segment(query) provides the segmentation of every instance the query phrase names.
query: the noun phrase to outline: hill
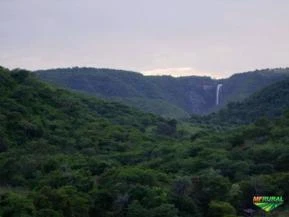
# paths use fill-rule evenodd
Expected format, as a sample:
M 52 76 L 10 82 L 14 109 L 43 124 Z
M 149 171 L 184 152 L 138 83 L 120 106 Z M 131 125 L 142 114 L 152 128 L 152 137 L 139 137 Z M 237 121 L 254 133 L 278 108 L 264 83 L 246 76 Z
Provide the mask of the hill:
M 286 80 L 275 83 L 259 91 L 248 98 L 241 102 L 233 102 L 228 104 L 226 108 L 222 109 L 216 113 L 211 114 L 200 118 L 196 116 L 192 117 L 192 120 L 198 120 L 204 123 L 204 122 L 218 124 L 224 124 L 235 125 L 246 124 L 254 122 L 263 117 L 270 119 L 280 117 L 285 111 L 289 109 L 289 81 L 287 78 Z
M 106 101 L 56 88 L 39 81 L 30 72 L 23 70 L 8 70 L 0 67 L 0 121 L 0 217 L 93 217 L 219 217 L 226 216 L 235 217 L 243 215 L 244 209 L 253 208 L 258 216 L 262 214 L 252 203 L 252 195 L 289 195 L 288 181 L 289 177 L 289 155 L 288 142 L 289 116 L 285 115 L 277 121 L 268 120 L 240 128 L 236 130 L 218 131 L 162 118 L 151 114 L 146 114 L 118 103 Z M 288 199 L 285 197 L 285 206 L 278 208 L 278 214 L 285 214 L 288 209 Z
M 97 201 L 102 199 L 101 192 L 90 192 L 97 189 L 98 176 L 107 172 L 109 168 L 113 170 L 121 165 L 126 172 L 125 165 L 137 164 L 145 153 L 144 158 L 150 157 L 150 152 L 157 144 L 173 142 L 178 135 L 176 129 L 176 122 L 140 112 L 131 108 L 115 102 L 108 102 L 58 89 L 38 81 L 32 73 L 24 70 L 17 70 L 11 71 L 0 67 L 0 121 L 0 216 L 72 216 L 88 216 L 90 211 L 92 216 L 98 215 L 97 206 L 102 206 Z M 153 170 L 145 170 L 144 173 L 152 173 L 155 178 L 164 175 Z M 132 171 L 143 173 L 139 167 L 133 167 Z M 95 199 L 96 206 L 92 206 L 94 195 L 98 195 Z M 173 139 L 167 139 L 168 134 Z M 167 182 L 166 178 L 162 182 Z
M 36 72 L 42 80 L 56 84 L 69 89 L 85 92 L 102 98 L 119 101 L 126 104 L 137 108 L 143 111 L 155 113 L 164 117 L 177 118 L 185 118 L 192 114 L 206 114 L 219 109 L 226 105 L 229 101 L 239 101 L 244 99 L 253 93 L 275 82 L 287 78 L 289 74 L 289 69 L 277 69 L 257 70 L 253 72 L 243 73 L 234 75 L 229 78 L 217 80 L 206 77 L 201 77 L 193 76 L 176 78 L 168 76 L 144 76 L 139 73 L 119 70 L 87 68 L 80 68 L 76 67 L 74 68 L 43 70 Z M 216 90 L 218 84 L 224 84 L 220 90 L 220 104 L 216 106 Z

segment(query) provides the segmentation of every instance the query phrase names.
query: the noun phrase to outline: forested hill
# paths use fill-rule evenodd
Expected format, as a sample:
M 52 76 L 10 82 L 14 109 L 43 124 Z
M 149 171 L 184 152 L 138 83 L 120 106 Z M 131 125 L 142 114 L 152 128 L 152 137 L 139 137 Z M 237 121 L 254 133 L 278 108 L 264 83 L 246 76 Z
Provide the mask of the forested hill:
M 277 69 L 257 70 L 253 72 L 242 73 L 234 75 L 226 79 L 215 80 L 208 77 L 199 77 L 195 76 L 175 78 L 170 76 L 144 76 L 138 73 L 119 70 L 88 68 L 80 68 L 77 67 L 73 68 L 45 70 L 38 71 L 37 75 L 44 80 L 74 90 L 83 91 L 104 98 L 113 99 L 138 108 L 146 112 L 151 112 L 165 117 L 178 118 L 188 117 L 191 114 L 205 114 L 223 107 L 229 101 L 237 101 L 242 100 L 268 85 L 286 78 L 289 74 L 289 69 Z M 220 105 L 216 107 L 216 90 L 218 84 L 223 84 L 220 93 Z
M 53 141 L 61 141 L 61 146 L 55 146 L 55 151 L 67 148 L 71 151 L 80 151 L 87 146 L 92 153 L 102 153 L 102 148 L 107 149 L 129 148 L 127 147 L 114 147 L 112 142 L 108 148 L 105 144 L 105 138 L 111 134 L 118 140 L 122 141 L 123 137 L 129 137 L 131 133 L 143 133 L 149 129 L 151 133 L 157 126 L 168 127 L 175 125 L 174 121 L 168 121 L 160 117 L 151 114 L 147 114 L 116 102 L 110 102 L 82 95 L 84 94 L 71 93 L 66 90 L 53 87 L 37 80 L 34 74 L 24 70 L 16 70 L 10 71 L 4 68 L 0 68 L 0 92 L 1 90 L 0 102 L 1 120 L 0 131 L 5 137 L 5 142 L 1 143 L 2 149 L 6 149 L 10 143 L 12 147 L 27 145 L 34 146 L 30 142 L 26 145 L 26 141 L 41 139 L 43 144 L 42 148 L 49 148 L 45 144 L 53 144 Z M 80 143 L 79 134 L 85 137 Z M 157 131 L 165 136 L 166 132 Z
M 244 216 L 244 210 L 251 209 L 255 210 L 256 217 L 262 216 L 262 212 L 252 204 L 252 196 L 257 195 L 281 195 L 285 197 L 285 204 L 274 211 L 275 216 L 288 216 L 289 174 L 289 154 L 288 143 L 289 115 L 285 116 L 276 122 L 267 120 L 234 130 L 222 132 L 165 119 L 150 114 L 146 114 L 120 104 L 100 100 L 53 87 L 37 80 L 33 74 L 24 70 L 8 70 L 0 67 L 0 217 L 231 217 Z
M 193 116 L 192 120 L 199 122 L 197 120 L 204 123 L 217 124 L 221 125 L 224 124 L 235 125 L 246 124 L 251 123 L 263 117 L 271 119 L 272 118 L 280 117 L 287 109 L 289 112 L 289 81 L 287 78 L 286 80 L 275 83 L 269 86 L 254 94 L 248 98 L 241 102 L 233 102 L 228 104 L 225 108 L 220 110 L 219 112 L 210 114 L 211 115 L 201 117 Z
M 103 174 L 103 180 L 111 174 L 121 172 L 124 179 L 128 175 L 133 183 L 139 181 L 133 180 L 138 176 L 144 176 L 144 182 L 149 182 L 155 187 L 154 194 L 161 196 L 164 192 L 160 188 L 163 184 L 167 185 L 170 179 L 165 174 L 149 168 L 142 169 L 136 165 L 152 157 L 152 151 L 162 152 L 160 149 L 162 145 L 170 149 L 168 143 L 174 144 L 177 136 L 176 121 L 168 120 L 149 114 L 143 113 L 121 104 L 113 102 L 108 102 L 58 89 L 37 80 L 34 74 L 24 70 L 13 70 L 13 71 L 0 67 L 0 208 L 0 217 L 28 216 L 47 217 L 75 217 L 100 216 L 110 216 L 110 207 L 125 195 L 116 192 L 114 188 L 97 191 L 100 185 L 106 186 L 108 183 L 101 181 Z M 174 209 L 163 200 L 163 205 L 169 209 Z M 108 179 L 112 182 L 116 179 L 112 177 Z M 114 211 L 118 213 L 118 208 Z

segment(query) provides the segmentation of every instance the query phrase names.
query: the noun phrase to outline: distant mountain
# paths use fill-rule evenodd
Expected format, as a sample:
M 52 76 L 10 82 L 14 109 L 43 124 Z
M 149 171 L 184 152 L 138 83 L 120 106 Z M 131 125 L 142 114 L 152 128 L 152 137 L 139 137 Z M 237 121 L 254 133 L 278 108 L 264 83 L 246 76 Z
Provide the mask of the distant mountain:
M 259 90 L 273 83 L 287 78 L 289 74 L 289 69 L 274 69 L 258 70 L 251 72 L 236 74 L 229 78 L 216 80 L 209 77 L 200 77 L 196 76 L 182 77 L 175 78 L 170 76 L 144 76 L 139 73 L 120 70 L 88 68 L 80 68 L 73 68 L 42 70 L 36 72 L 39 77 L 43 80 L 49 82 L 74 90 L 86 92 L 96 96 L 115 100 L 140 109 L 147 112 L 151 112 L 165 117 L 180 118 L 188 117 L 191 114 L 205 114 L 220 109 L 230 101 L 240 101 Z M 216 91 L 218 84 L 224 84 L 220 89 L 220 104 L 216 106 Z
M 216 113 L 213 113 L 207 116 L 201 117 L 192 116 L 192 120 L 198 120 L 202 122 L 208 123 L 219 124 L 234 124 L 238 125 L 241 124 L 245 124 L 253 122 L 263 117 L 269 118 L 273 118 L 281 116 L 285 111 L 289 109 L 289 79 L 287 79 L 273 84 L 259 91 L 248 98 L 241 102 L 230 102 L 227 106 Z

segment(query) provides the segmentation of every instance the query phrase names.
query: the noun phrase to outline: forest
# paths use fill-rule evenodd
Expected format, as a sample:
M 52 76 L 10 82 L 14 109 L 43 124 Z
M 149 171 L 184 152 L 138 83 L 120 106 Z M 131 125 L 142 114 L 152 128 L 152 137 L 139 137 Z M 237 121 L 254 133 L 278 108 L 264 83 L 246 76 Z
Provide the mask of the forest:
M 251 123 L 261 118 L 266 118 L 273 119 L 282 115 L 289 107 L 289 80 L 285 78 L 285 80 L 277 82 L 264 88 L 260 91 L 258 91 L 242 101 L 236 102 L 230 102 L 223 108 L 217 112 L 214 112 L 205 116 L 191 115 L 191 121 L 194 123 L 209 125 L 211 124 L 217 126 L 215 125 L 229 126 L 229 127 L 242 125 Z
M 120 103 L 69 90 L 41 81 L 36 74 L 22 69 L 10 70 L 0 67 L 0 217 L 236 217 L 246 216 L 246 210 L 252 209 L 255 216 L 263 216 L 264 212 L 251 203 L 254 195 L 279 195 L 284 197 L 285 204 L 266 216 L 289 216 L 288 196 L 289 192 L 289 110 L 286 110 L 288 101 L 288 81 L 274 84 L 257 93 L 243 102 L 230 105 L 219 112 L 208 116 L 194 116 L 186 120 L 180 120 L 162 117 L 155 114 L 144 112 Z M 230 119 L 221 119 L 223 112 L 228 112 Z M 275 102 L 268 100 L 273 98 L 286 100 Z M 266 112 L 261 112 L 260 104 L 267 108 Z M 247 114 L 245 119 L 234 114 Z M 248 109 L 253 114 L 254 118 L 246 113 Z
M 289 68 L 266 69 L 234 74 L 228 78 L 216 79 L 206 76 L 186 76 L 182 77 L 162 76 L 145 76 L 140 73 L 122 70 L 82 67 L 75 67 L 71 68 L 61 68 L 46 70 L 39 70 L 34 72 L 40 79 L 74 91 L 79 91 L 102 98 L 117 101 L 136 108 L 142 111 L 156 114 L 167 118 L 186 119 L 192 114 L 204 115 L 223 108 L 229 102 L 238 102 L 245 99 L 254 93 L 276 82 L 288 79 L 289 72 Z M 216 88 L 218 84 L 223 84 L 220 95 L 220 105 L 216 105 Z

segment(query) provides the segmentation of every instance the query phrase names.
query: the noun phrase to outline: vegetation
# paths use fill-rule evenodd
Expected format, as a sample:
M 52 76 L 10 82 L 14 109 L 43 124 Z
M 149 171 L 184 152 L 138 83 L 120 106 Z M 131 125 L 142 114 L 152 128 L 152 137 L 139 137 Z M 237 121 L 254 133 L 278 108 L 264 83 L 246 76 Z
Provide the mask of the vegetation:
M 174 78 L 170 76 L 144 76 L 138 73 L 119 70 L 87 68 L 81 68 L 75 67 L 75 68 L 44 70 L 36 72 L 39 77 L 44 80 L 70 89 L 84 92 L 107 99 L 119 101 L 126 104 L 137 108 L 143 111 L 152 113 L 166 117 L 178 119 L 188 118 L 192 114 L 206 114 L 212 111 L 216 111 L 231 101 L 240 101 L 259 90 L 275 82 L 288 78 L 289 73 L 289 69 L 258 70 L 251 72 L 233 75 L 231 78 L 217 80 L 206 77 L 201 77 L 195 76 Z M 219 83 L 223 84 L 220 95 L 220 105 L 216 107 L 216 88 Z
M 197 116 L 192 116 L 191 120 L 196 123 L 200 123 L 204 124 L 228 126 L 252 123 L 256 121 L 262 117 L 271 119 L 279 117 L 289 108 L 289 81 L 288 79 L 275 83 L 269 86 L 254 94 L 248 98 L 241 102 L 232 102 L 227 105 L 227 107 L 219 111 L 220 112 L 210 114 L 206 116 L 201 117 Z
M 255 208 L 252 204 L 252 196 L 256 194 L 289 195 L 289 152 L 288 143 L 289 115 L 285 114 L 277 120 L 262 119 L 251 125 L 225 131 L 211 128 L 204 128 L 187 123 L 182 123 L 172 119 L 166 119 L 150 114 L 143 113 L 118 103 L 105 101 L 59 89 L 40 82 L 30 73 L 24 70 L 10 71 L 1 67 L 0 72 L 0 200 L 0 216 L 7 217 L 128 217 L 230 217 L 242 216 L 244 209 Z M 288 200 L 285 196 L 285 205 L 277 209 L 279 214 L 286 213 Z M 263 212 L 256 209 L 257 216 Z

